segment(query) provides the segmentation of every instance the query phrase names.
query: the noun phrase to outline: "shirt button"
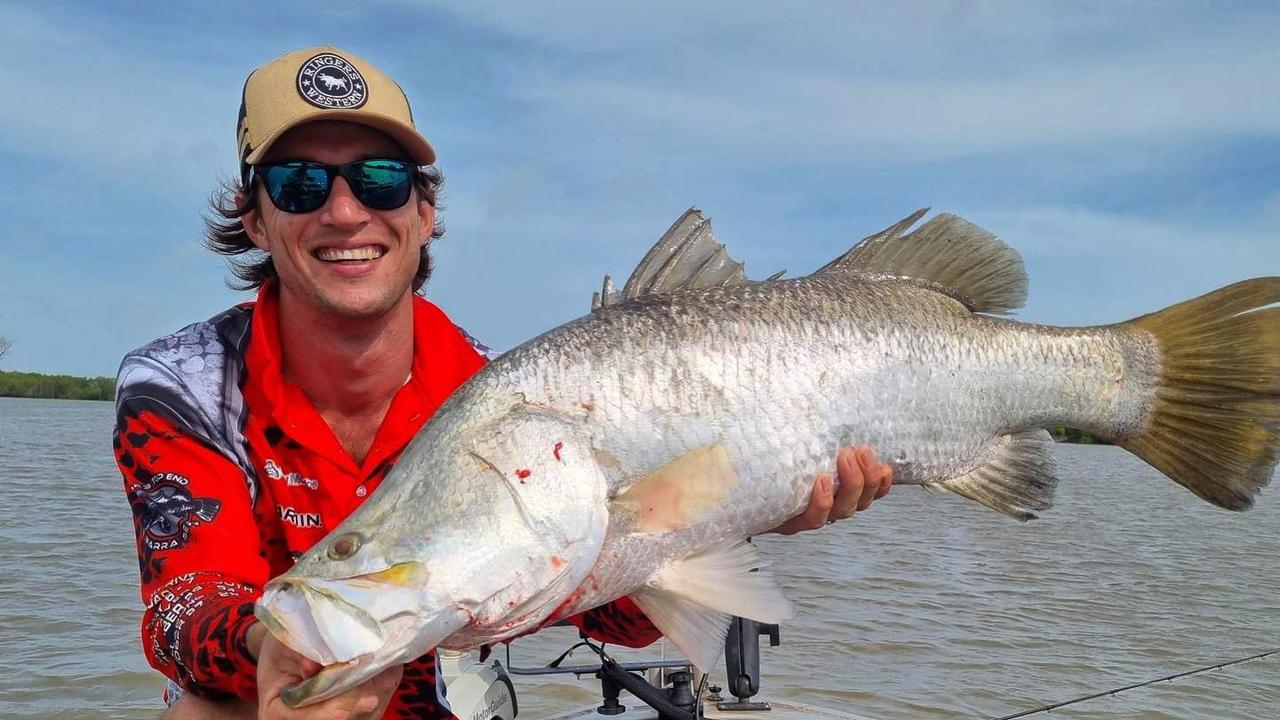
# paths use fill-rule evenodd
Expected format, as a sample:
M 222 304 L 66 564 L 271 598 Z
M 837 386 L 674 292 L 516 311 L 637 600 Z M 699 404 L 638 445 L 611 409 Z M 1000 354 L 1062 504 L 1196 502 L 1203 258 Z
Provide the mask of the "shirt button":
M 365 485 L 361 484 L 356 488 L 355 492 L 356 496 L 362 498 L 367 495 L 367 490 Z

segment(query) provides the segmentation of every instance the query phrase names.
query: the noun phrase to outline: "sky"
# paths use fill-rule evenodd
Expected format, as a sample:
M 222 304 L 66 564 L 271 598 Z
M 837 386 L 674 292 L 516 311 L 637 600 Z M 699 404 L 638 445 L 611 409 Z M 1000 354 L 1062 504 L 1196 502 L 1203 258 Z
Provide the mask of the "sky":
M 700 207 L 751 277 L 807 274 L 869 234 L 922 207 L 957 213 L 993 232 L 1023 255 L 1031 280 L 1029 303 L 1016 319 L 1073 326 L 1121 321 L 1247 277 L 1280 271 L 1280 4 L 1242 2 L 645 2 L 441 3 L 429 2 L 11 3 L 0 0 L 0 62 L 9 89 L 0 105 L 0 335 L 14 342 L 0 369 L 112 376 L 125 352 L 250 297 L 228 288 L 225 262 L 201 247 L 202 214 L 217 182 L 235 172 L 234 131 L 243 80 L 254 68 L 287 51 L 329 42 L 374 62 L 402 83 L 446 177 L 441 218 L 447 227 L 426 294 L 472 334 L 501 350 L 584 313 L 606 272 L 622 281 L 656 238 L 690 205 Z

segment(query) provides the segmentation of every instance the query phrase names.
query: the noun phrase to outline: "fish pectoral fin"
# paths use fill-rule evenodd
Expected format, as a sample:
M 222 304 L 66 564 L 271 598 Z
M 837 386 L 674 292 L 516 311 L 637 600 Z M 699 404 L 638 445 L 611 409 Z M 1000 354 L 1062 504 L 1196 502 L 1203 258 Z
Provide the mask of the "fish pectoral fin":
M 924 486 L 931 489 L 937 488 L 944 489 L 975 501 L 1019 520 L 1036 519 L 1036 513 L 1051 507 L 1053 494 L 1057 484 L 1056 464 L 1051 452 L 1052 440 L 1048 433 L 1040 428 L 1007 435 L 998 438 L 993 457 L 986 463 L 959 477 Z
M 778 623 L 793 617 L 793 609 L 771 575 L 762 569 L 763 564 L 754 546 L 744 541 L 718 547 L 709 551 L 671 564 L 663 569 L 644 587 L 630 596 L 657 627 L 700 669 L 712 669 L 722 651 L 732 616 L 739 616 L 765 623 Z
M 657 533 L 683 530 L 709 515 L 725 501 L 730 488 L 738 484 L 738 476 L 723 444 L 702 445 L 677 457 L 639 480 L 611 501 L 610 513 L 630 519 L 630 532 Z
M 932 218 L 913 232 L 903 234 L 926 213 L 924 209 L 863 240 L 841 256 L 819 270 L 815 274 L 844 273 L 906 277 L 937 284 L 934 289 L 956 298 L 972 311 L 996 314 L 1003 314 L 1023 306 L 1027 296 L 1028 278 L 1019 254 L 987 231 L 957 216 L 943 213 Z
M 593 299 L 593 310 L 646 295 L 669 293 L 681 290 L 747 283 L 743 264 L 729 256 L 723 244 L 719 243 L 713 234 L 710 221 L 696 208 L 688 208 L 659 239 L 636 267 L 620 292 L 614 288 L 611 279 L 607 275 L 602 289 Z

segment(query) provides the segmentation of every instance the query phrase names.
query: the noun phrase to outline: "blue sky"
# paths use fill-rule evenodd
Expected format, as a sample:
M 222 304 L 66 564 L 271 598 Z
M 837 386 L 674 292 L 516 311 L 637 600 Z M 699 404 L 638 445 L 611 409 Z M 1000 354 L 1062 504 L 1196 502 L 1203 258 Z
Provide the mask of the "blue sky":
M 428 295 L 477 336 L 502 349 L 584 312 L 604 273 L 623 279 L 654 239 L 690 204 L 712 216 L 718 236 L 757 278 L 785 268 L 794 276 L 815 269 L 862 237 L 923 206 L 958 213 L 998 234 L 1022 253 L 1031 276 L 1030 302 L 1018 318 L 1058 324 L 1093 324 L 1125 319 L 1248 276 L 1280 271 L 1280 5 L 1222 2 L 616 3 L 405 2 L 344 3 L 0 3 L 0 64 L 11 89 L 0 106 L 0 335 L 15 341 L 2 369 L 111 376 L 124 352 L 245 298 L 225 287 L 225 264 L 200 246 L 201 213 L 218 177 L 234 171 L 234 126 L 243 79 L 253 68 L 288 50 L 329 42 L 370 58 L 402 82 L 446 175 L 445 224 Z

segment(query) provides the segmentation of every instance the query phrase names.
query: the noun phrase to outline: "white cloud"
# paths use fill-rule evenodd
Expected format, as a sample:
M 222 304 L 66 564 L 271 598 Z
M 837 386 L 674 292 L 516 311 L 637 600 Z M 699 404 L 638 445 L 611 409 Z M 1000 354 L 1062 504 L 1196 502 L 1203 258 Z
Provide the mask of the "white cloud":
M 1135 314 L 1279 265 L 1280 200 L 1249 196 L 1240 218 L 1210 206 L 1224 193 L 1204 192 L 1204 207 L 1170 209 L 1145 188 L 1133 205 L 1089 205 L 1118 180 L 1195 186 L 1195 163 L 1207 155 L 1227 177 L 1232 160 L 1215 157 L 1213 147 L 1280 134 L 1280 45 L 1274 42 L 1279 19 L 1267 7 L 1229 11 L 1163 3 L 812 3 L 791 7 L 752 3 L 516 4 L 482 1 L 421 12 L 419 43 L 402 53 L 351 45 L 400 77 L 445 161 L 447 226 L 431 294 L 471 330 L 503 346 L 583 312 L 603 273 L 623 277 L 658 233 L 690 202 L 703 203 L 725 241 L 756 275 L 781 267 L 803 274 L 918 203 L 935 202 L 998 231 L 1025 255 L 1033 275 L 1028 318 L 1059 322 L 1102 322 Z M 46 187 L 100 193 L 98 214 L 31 211 L 22 215 L 24 236 L 0 236 L 0 250 L 19 259 L 45 253 L 55 264 L 96 238 L 94 222 L 137 227 L 137 243 L 122 243 L 91 281 L 94 295 L 164 309 L 153 318 L 132 309 L 114 333 L 168 331 L 178 320 L 205 317 L 231 296 L 218 285 L 221 263 L 197 250 L 195 217 L 216 173 L 231 169 L 234 114 L 244 74 L 273 54 L 329 35 L 343 46 L 342 24 L 321 11 L 284 34 L 249 25 L 233 40 L 186 54 L 160 39 L 166 28 L 140 22 L 136 42 L 123 40 L 124 17 L 103 30 L 36 7 L 0 6 L 0 64 L 18 70 L 20 102 L 0 104 L 0 152 L 84 168 L 71 180 L 49 180 Z M 178 287 L 137 288 L 139 267 L 200 288 L 188 299 Z M 12 208 L 50 195 L 39 189 L 9 199 Z M 1034 191 L 1014 192 L 1009 186 L 1044 175 Z M 385 20 L 386 7 L 371 7 L 370 24 Z M 1257 189 L 1244 176 L 1230 179 L 1248 194 Z M 76 314 L 77 308 L 60 303 L 55 314 Z
M 1280 191 L 1276 191 L 1264 204 L 1263 209 L 1263 216 L 1268 220 L 1272 221 L 1276 230 L 1280 230 Z M 1277 238 L 1277 242 L 1280 242 L 1280 238 Z
M 11 152 L 62 159 L 124 185 L 146 185 L 151 191 L 207 193 L 214 173 L 232 168 L 235 113 L 244 72 L 252 68 L 188 63 L 177 57 L 159 59 L 148 52 L 146 34 L 140 35 L 137 45 L 117 45 L 94 34 L 91 28 L 72 28 L 26 8 L 0 5 L 0 62 L 23 81 L 16 101 L 0 102 L 0 145 Z M 216 116 L 208 111 L 213 106 L 222 110 Z
M 998 235 L 1023 255 L 1030 275 L 1029 304 L 1021 316 L 1036 321 L 1075 325 L 1115 322 L 1139 315 L 1250 277 L 1272 274 L 1280 267 L 1280 243 L 1275 242 L 1275 225 L 1255 218 L 1242 222 L 1215 224 L 1202 219 L 1177 221 L 1101 211 L 1084 207 L 1028 206 L 1015 208 L 974 209 L 969 216 Z
M 573 3 L 519 8 L 504 4 L 467 4 L 462 17 L 546 49 L 511 68 L 510 93 L 540 111 L 645 140 L 647 148 L 669 142 L 720 156 L 756 147 L 790 162 L 833 160 L 924 161 L 1052 147 L 1106 153 L 1126 143 L 1163 144 L 1212 135 L 1280 132 L 1280 96 L 1264 89 L 1280 85 L 1280 44 L 1275 43 L 1275 19 L 1262 23 L 1244 13 L 1200 16 L 1164 6 L 1106 3 L 1072 11 L 1043 3 L 950 3 L 805 6 L 805 12 L 782 12 L 775 6 L 706 3 L 584 7 Z M 554 132 L 567 142 L 575 136 L 557 125 Z

